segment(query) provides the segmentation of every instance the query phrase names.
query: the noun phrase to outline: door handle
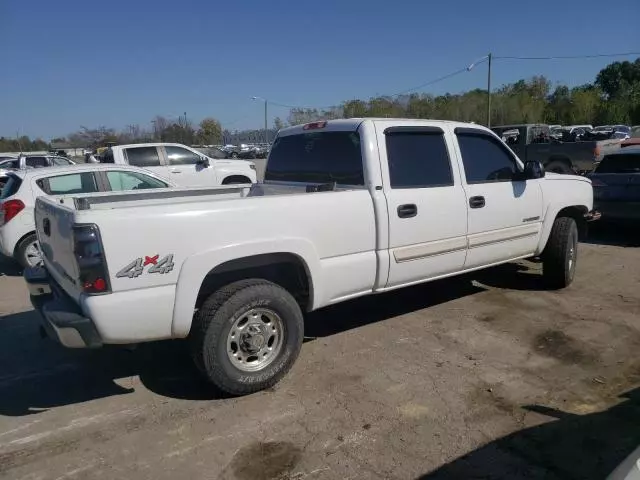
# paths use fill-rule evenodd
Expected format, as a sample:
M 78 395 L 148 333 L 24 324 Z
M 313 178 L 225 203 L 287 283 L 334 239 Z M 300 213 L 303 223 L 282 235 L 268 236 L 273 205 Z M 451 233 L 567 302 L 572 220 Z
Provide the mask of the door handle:
M 470 208 L 481 208 L 485 206 L 485 198 L 482 196 L 474 196 L 469 198 L 469 204 Z
M 409 218 L 413 217 L 417 215 L 417 206 L 414 204 L 405 204 L 397 207 L 397 213 L 399 218 Z
M 181 171 L 177 170 L 171 170 L 171 173 L 176 174 L 182 173 Z

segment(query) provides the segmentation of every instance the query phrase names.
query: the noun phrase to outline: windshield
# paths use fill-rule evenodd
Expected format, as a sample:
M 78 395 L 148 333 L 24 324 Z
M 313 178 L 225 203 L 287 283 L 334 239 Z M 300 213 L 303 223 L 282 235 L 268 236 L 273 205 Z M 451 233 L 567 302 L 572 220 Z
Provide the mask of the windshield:
M 640 153 L 630 153 L 626 154 L 620 154 L 605 156 L 594 172 L 600 174 L 605 173 L 609 174 L 614 173 L 640 173 Z
M 297 182 L 337 183 L 349 185 L 364 185 L 364 178 L 359 133 L 351 131 L 323 132 L 316 131 L 307 133 L 278 137 L 272 147 L 265 175 L 265 180 L 271 180 Z
M 21 185 L 22 181 L 20 178 L 14 175 L 9 175 L 7 180 L 2 189 L 0 193 L 0 200 L 3 200 L 17 193 Z

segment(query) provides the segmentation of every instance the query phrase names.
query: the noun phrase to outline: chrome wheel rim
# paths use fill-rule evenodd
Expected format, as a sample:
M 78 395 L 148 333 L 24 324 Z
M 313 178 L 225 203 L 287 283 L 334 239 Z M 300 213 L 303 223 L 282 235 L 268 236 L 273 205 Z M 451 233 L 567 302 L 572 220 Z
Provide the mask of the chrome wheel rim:
M 573 244 L 570 248 L 569 253 L 569 263 L 568 265 L 570 270 L 572 270 L 574 265 L 575 247 Z
M 42 262 L 42 255 L 37 241 L 34 241 L 27 246 L 25 250 L 25 259 L 28 266 L 32 267 L 40 265 Z
M 284 336 L 284 323 L 278 314 L 272 310 L 261 308 L 259 309 L 252 309 L 241 315 L 234 321 L 227 338 L 227 354 L 231 363 L 240 370 L 247 372 L 254 372 L 264 369 L 276 359 L 282 349 Z

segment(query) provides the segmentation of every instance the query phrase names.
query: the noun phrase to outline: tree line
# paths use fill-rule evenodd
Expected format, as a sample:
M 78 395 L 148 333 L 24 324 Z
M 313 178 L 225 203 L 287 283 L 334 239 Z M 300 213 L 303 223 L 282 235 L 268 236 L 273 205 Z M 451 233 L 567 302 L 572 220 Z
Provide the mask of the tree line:
M 27 136 L 19 136 L 21 137 L 14 138 L 0 137 L 0 152 L 10 152 L 33 151 L 47 151 L 50 147 L 49 143 L 41 139 L 32 140 Z
M 492 92 L 491 125 L 527 123 L 570 124 L 620 124 L 633 125 L 640 124 L 640 57 L 633 62 L 626 61 L 610 63 L 598 73 L 593 83 L 571 88 L 565 85 L 554 85 L 543 75 L 505 85 Z M 289 124 L 298 124 L 323 119 L 362 117 L 397 117 L 442 119 L 487 124 L 487 90 L 475 89 L 461 94 L 434 95 L 417 93 L 408 95 L 375 97 L 367 100 L 357 99 L 349 100 L 329 109 L 295 108 L 291 110 L 287 119 Z
M 565 85 L 553 85 L 549 79 L 541 75 L 504 85 L 492 92 L 491 125 L 522 123 L 575 124 L 640 124 L 640 57 L 634 61 L 613 62 L 602 69 L 592 83 L 570 88 Z M 422 93 L 348 100 L 328 109 L 291 108 L 285 121 L 277 117 L 266 133 L 267 138 L 270 142 L 281 127 L 325 119 L 360 117 L 399 117 L 444 119 L 485 124 L 487 119 L 487 90 L 475 89 L 464 93 L 437 95 Z M 173 120 L 159 115 L 153 118 L 148 127 L 132 124 L 119 131 L 102 126 L 95 128 L 83 127 L 65 137 L 52 139 L 53 144 L 62 143 L 74 148 L 96 148 L 111 143 L 173 142 L 194 145 L 260 143 L 265 142 L 265 129 L 233 131 L 224 128 L 216 118 L 208 117 L 194 125 L 185 115 Z M 13 139 L 0 137 L 0 151 L 47 150 L 51 145 L 41 139 L 31 140 L 26 136 Z

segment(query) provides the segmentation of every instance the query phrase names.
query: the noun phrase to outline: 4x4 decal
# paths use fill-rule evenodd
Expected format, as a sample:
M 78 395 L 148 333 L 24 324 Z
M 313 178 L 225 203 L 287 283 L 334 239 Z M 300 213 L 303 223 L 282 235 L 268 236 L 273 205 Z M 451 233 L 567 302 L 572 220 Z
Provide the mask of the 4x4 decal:
M 156 255 L 140 257 L 136 259 L 117 272 L 116 277 L 121 278 L 126 277 L 131 278 L 135 278 L 144 273 L 144 270 L 147 265 L 152 265 L 148 270 L 147 268 L 147 273 L 154 273 L 165 274 L 170 272 L 174 268 L 173 258 L 173 254 L 166 255 L 161 259 L 159 259 L 160 255 L 156 253 Z

